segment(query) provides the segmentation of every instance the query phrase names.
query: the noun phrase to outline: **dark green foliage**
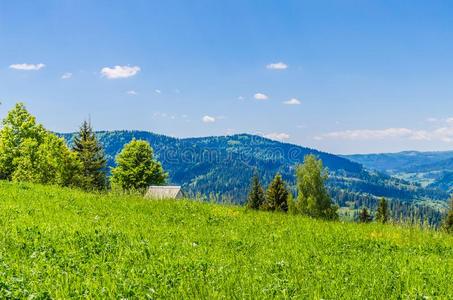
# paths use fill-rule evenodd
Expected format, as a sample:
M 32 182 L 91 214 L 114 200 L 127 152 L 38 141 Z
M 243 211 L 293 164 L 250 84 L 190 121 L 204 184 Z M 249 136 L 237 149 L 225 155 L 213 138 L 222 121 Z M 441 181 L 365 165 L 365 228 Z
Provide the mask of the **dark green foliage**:
M 248 196 L 247 207 L 251 209 L 259 209 L 265 201 L 265 197 L 263 189 L 259 181 L 259 178 L 257 174 L 255 174 L 252 179 L 250 190 Z
M 288 198 L 287 197 L 288 213 L 291 214 L 296 214 L 297 212 L 296 204 L 292 193 L 293 192 L 289 191 Z
M 103 147 L 102 147 L 93 131 L 91 124 L 85 120 L 82 124 L 78 133 L 74 138 L 73 145 L 73 150 L 77 155 L 82 164 L 82 175 L 83 173 L 82 187 L 86 190 L 101 190 L 106 189 L 107 185 L 106 170 L 106 163 L 107 161 L 104 155 Z
M 373 218 L 372 217 L 369 212 L 367 208 L 363 207 L 359 215 L 359 221 L 362 223 L 367 223 L 371 222 Z
M 295 191 L 296 183 L 294 166 L 303 162 L 305 154 L 313 154 L 323 161 L 323 165 L 329 169 L 329 177 L 326 183 L 327 189 L 333 201 L 341 207 L 348 206 L 348 201 L 356 203 L 354 209 L 359 209 L 364 206 L 375 209 L 379 198 L 383 196 L 392 200 L 390 205 L 400 205 L 400 210 L 405 218 L 411 218 L 417 210 L 417 215 L 428 215 L 431 222 L 438 224 L 446 202 L 450 195 L 437 189 L 429 189 L 380 173 L 363 169 L 361 165 L 340 157 L 295 145 L 270 140 L 257 136 L 242 134 L 230 136 L 179 139 L 142 131 L 115 131 L 113 132 L 98 132 L 97 137 L 104 147 L 109 167 L 115 166 L 114 159 L 123 146 L 134 138 L 148 141 L 154 148 L 156 157 L 170 174 L 169 181 L 182 186 L 189 196 L 202 195 L 206 197 L 213 194 L 218 195 L 217 200 L 232 199 L 235 203 L 246 204 L 250 179 L 256 170 L 260 170 L 260 183 L 267 186 L 277 172 L 281 173 L 291 188 Z M 427 206 L 432 200 L 439 201 L 444 206 Z M 72 143 L 74 134 L 65 134 L 68 143 Z
M 452 233 L 453 233 L 453 196 L 450 201 L 450 208 L 447 214 L 443 223 L 443 227 L 447 232 Z
M 266 197 L 265 201 L 262 206 L 262 210 L 273 211 L 279 211 L 288 212 L 288 206 L 287 202 L 289 193 L 286 187 L 286 185 L 282 178 L 281 174 L 278 173 L 269 185 L 266 192 Z
M 112 182 L 124 190 L 143 190 L 150 185 L 163 185 L 168 175 L 164 172 L 160 162 L 159 162 L 153 158 L 153 150 L 148 142 L 134 139 L 129 143 L 125 145 L 123 149 L 116 158 L 117 166 L 112 169 Z
M 338 208 L 333 204 L 329 194 L 325 185 L 325 183 L 328 178 L 328 172 L 323 166 L 322 161 L 317 159 L 314 155 L 307 155 L 304 160 L 303 164 L 298 166 L 296 171 L 297 179 L 298 197 L 296 206 L 300 213 L 313 217 L 328 219 L 338 219 L 337 210 Z
M 378 222 L 385 223 L 389 220 L 389 215 L 388 202 L 385 198 L 381 198 L 379 202 L 376 214 L 376 219 Z

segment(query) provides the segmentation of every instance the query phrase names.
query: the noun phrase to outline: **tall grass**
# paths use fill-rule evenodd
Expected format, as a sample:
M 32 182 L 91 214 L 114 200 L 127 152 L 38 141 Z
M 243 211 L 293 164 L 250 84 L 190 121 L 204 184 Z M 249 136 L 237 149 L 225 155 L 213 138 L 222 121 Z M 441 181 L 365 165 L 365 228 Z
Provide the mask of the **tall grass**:
M 445 299 L 453 299 L 453 237 L 440 232 L 375 224 L 361 224 L 326 222 L 283 214 L 248 211 L 241 207 L 186 201 L 163 201 L 145 200 L 137 196 L 99 195 L 61 188 L 0 182 L 0 298 L 159 298 L 194 298 L 228 298 L 372 299 L 414 299 L 423 297 Z

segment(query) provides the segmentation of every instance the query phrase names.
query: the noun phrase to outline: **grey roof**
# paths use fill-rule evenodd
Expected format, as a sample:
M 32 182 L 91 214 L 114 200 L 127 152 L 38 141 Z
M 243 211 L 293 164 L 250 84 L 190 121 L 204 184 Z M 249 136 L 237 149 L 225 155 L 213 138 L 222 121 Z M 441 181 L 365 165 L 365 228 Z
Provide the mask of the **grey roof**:
M 183 194 L 180 186 L 150 186 L 147 191 L 144 197 L 161 199 L 168 198 L 172 199 L 173 198 L 179 198 L 183 196 Z

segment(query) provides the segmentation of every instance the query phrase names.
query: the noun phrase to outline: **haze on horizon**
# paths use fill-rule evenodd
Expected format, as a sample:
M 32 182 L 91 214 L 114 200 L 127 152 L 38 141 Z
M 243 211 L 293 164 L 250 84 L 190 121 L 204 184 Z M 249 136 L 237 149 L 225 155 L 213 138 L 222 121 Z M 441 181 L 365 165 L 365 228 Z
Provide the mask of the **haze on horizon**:
M 453 7 L 450 1 L 257 1 L 129 1 L 125 2 L 97 1 L 0 1 L 0 118 L 17 102 L 22 101 L 46 128 L 60 132 L 75 131 L 83 120 L 90 117 L 96 130 L 138 129 L 179 137 L 221 135 L 245 132 L 340 154 L 390 152 L 409 150 L 434 151 L 453 150 Z

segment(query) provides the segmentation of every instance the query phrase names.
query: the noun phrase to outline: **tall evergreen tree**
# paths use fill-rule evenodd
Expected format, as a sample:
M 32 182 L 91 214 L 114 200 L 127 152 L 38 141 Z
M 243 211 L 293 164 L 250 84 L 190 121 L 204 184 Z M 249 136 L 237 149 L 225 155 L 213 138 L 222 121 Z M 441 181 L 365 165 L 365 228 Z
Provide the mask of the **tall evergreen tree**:
M 105 189 L 107 185 L 106 170 L 106 160 L 102 146 L 97 139 L 90 122 L 84 121 L 81 126 L 78 135 L 75 136 L 73 146 L 73 151 L 76 152 L 78 157 L 82 164 L 82 168 L 83 180 L 82 187 L 87 190 L 100 190 Z
M 289 193 L 283 180 L 281 175 L 278 172 L 270 184 L 266 192 L 266 197 L 265 201 L 262 206 L 263 210 L 276 211 L 274 210 L 288 212 L 288 204 L 287 202 Z
M 369 212 L 367 208 L 363 207 L 359 215 L 359 221 L 362 223 L 368 223 L 372 221 L 372 217 Z
M 449 212 L 448 213 L 443 223 L 443 228 L 448 232 L 453 233 L 453 196 L 451 199 Z
M 385 223 L 389 220 L 389 213 L 388 202 L 385 198 L 381 198 L 379 202 L 376 214 L 376 219 L 378 222 Z
M 264 202 L 265 201 L 265 197 L 263 189 L 259 181 L 259 179 L 258 174 L 255 174 L 252 178 L 252 180 L 250 190 L 248 196 L 247 207 L 251 209 L 259 209 Z
M 297 179 L 298 197 L 296 205 L 299 212 L 310 216 L 328 219 L 337 219 L 338 217 L 337 211 L 338 207 L 334 205 L 325 185 L 325 182 L 328 178 L 328 172 L 323 166 L 322 161 L 317 159 L 315 155 L 307 155 L 304 159 L 304 163 L 298 166 L 296 172 Z

